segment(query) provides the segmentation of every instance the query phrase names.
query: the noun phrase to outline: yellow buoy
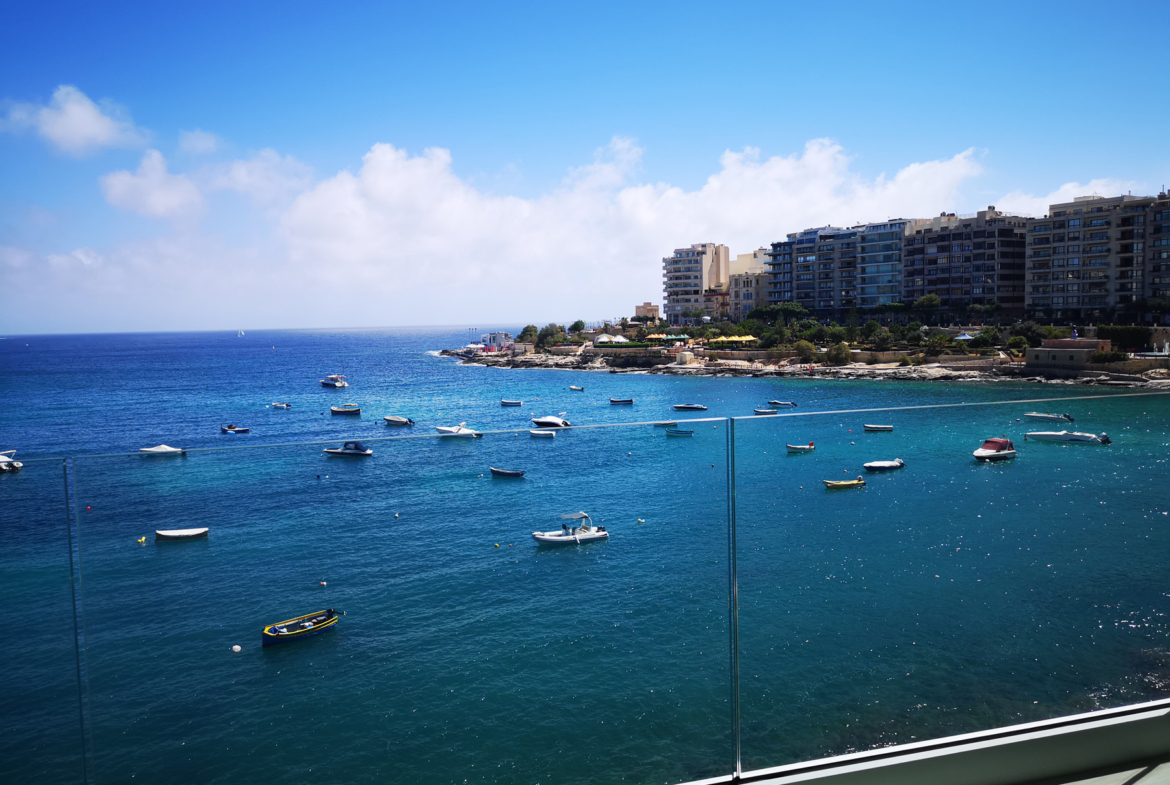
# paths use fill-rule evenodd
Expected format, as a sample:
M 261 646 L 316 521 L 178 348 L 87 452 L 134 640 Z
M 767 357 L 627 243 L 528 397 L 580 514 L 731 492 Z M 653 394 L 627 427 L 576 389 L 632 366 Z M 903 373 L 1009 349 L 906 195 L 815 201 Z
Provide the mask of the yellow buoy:
M 497 544 L 496 542 L 495 547 L 499 548 L 500 547 L 498 543 Z
M 145 535 L 137 540 L 138 543 L 144 543 L 146 539 Z

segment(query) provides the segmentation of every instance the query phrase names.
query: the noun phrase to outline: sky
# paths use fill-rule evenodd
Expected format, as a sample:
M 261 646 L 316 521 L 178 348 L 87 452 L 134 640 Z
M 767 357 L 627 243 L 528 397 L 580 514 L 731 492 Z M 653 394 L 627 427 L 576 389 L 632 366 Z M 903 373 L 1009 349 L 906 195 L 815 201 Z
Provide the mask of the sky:
M 921 3 L 345 3 L 71 4 L 50 2 L 0 4 L 0 334 L 566 322 L 628 316 L 641 301 L 661 302 L 661 260 L 677 247 L 715 241 L 743 254 L 807 227 L 998 209 L 1041 216 L 1049 204 L 1083 194 L 1156 193 L 1170 182 L 1170 98 L 1158 81 L 1156 31 L 1170 29 L 1170 3 L 1138 1 L 1118 7 L 1075 1 L 997 5 Z

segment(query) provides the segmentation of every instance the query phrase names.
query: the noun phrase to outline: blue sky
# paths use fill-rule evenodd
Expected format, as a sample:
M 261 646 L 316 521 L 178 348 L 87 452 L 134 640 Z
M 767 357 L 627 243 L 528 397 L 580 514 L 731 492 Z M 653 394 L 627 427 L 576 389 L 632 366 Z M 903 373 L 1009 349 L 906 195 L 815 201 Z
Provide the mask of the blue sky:
M 741 253 L 809 225 L 885 218 L 874 211 L 969 212 L 990 204 L 1031 213 L 1053 195 L 1109 187 L 1154 192 L 1170 180 L 1170 154 L 1164 141 L 1170 102 L 1157 79 L 1155 31 L 1170 29 L 1170 3 L 1152 2 L 1113 7 L 1075 2 L 987 6 L 928 3 L 724 4 L 234 4 L 4 5 L 0 18 L 0 332 L 234 327 L 248 310 L 207 300 L 218 285 L 261 286 L 269 293 L 250 312 L 271 327 L 337 324 L 340 317 L 311 308 L 323 289 L 379 310 L 366 324 L 448 323 L 418 296 L 462 280 L 478 294 L 447 293 L 471 319 L 511 322 L 570 317 L 517 296 L 515 280 L 560 273 L 572 293 L 562 307 L 587 319 L 623 315 L 635 301 L 660 299 L 659 260 L 676 246 L 713 239 Z M 109 132 L 78 130 L 89 143 L 72 147 L 39 119 L 42 108 L 83 107 L 90 101 Z M 210 135 L 201 147 L 183 135 L 197 129 Z M 619 290 L 599 283 L 616 275 L 630 282 Z

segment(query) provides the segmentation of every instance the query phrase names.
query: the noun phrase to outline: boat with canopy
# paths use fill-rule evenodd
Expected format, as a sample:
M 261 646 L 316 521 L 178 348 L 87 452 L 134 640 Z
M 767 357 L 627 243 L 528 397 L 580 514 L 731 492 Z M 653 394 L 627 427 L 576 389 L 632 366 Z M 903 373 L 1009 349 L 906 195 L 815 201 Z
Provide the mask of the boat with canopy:
M 538 532 L 533 532 L 532 536 L 538 543 L 555 545 L 578 544 L 608 539 L 609 534 L 604 527 L 595 527 L 589 515 L 585 511 L 559 515 L 560 519 L 567 520 L 580 521 L 579 525 L 573 526 L 563 523 L 560 531 Z
M 9 450 L 0 453 L 0 473 L 12 473 L 18 471 L 23 467 L 23 463 L 16 461 L 14 457 L 16 450 Z
M 1018 456 L 1010 439 L 1002 437 L 986 439 L 981 448 L 974 451 L 973 455 L 978 461 L 991 462 L 1013 459 Z
M 327 376 L 323 379 L 319 380 L 323 387 L 338 388 L 344 388 L 349 386 L 344 375 L 332 374 Z
M 563 418 L 565 412 L 561 412 L 561 416 L 546 416 L 531 418 L 531 422 L 538 428 L 563 428 L 570 427 L 571 423 Z
M 373 455 L 373 450 L 367 447 L 359 441 L 346 441 L 341 448 L 325 448 L 323 452 L 330 455 L 343 456 L 353 456 L 364 457 Z

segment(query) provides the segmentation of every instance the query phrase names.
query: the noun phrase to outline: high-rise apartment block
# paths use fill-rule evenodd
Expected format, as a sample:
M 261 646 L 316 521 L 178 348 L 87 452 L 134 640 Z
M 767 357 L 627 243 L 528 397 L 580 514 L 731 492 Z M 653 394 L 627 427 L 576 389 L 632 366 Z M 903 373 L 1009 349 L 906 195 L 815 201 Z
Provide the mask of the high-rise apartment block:
M 710 243 L 702 243 L 675 250 L 672 255 L 663 259 L 664 299 L 664 317 L 674 326 L 685 322 L 684 312 L 693 313 L 704 308 L 704 292 L 713 289 L 726 291 L 729 273 L 729 250 L 727 246 Z
M 1062 319 L 1073 319 L 1093 316 L 1095 311 L 1124 306 L 1149 298 L 1161 298 L 1170 290 L 1170 280 L 1165 285 L 1162 270 L 1170 270 L 1170 197 L 1164 192 L 1155 197 L 1126 195 L 1108 198 L 1093 195 L 1074 198 L 1072 202 L 1050 205 L 1048 216 L 1027 221 L 1027 306 L 1029 313 Z

